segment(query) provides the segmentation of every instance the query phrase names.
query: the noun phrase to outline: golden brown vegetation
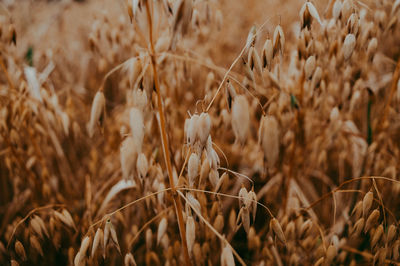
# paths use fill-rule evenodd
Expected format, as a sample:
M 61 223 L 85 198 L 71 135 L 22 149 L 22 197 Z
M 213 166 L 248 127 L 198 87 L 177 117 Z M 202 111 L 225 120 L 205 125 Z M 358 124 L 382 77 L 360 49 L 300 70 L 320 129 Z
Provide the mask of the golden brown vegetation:
M 326 2 L 302 2 L 298 10 L 288 0 L 280 6 L 290 7 L 289 14 L 262 16 L 262 22 L 244 30 L 236 26 L 241 18 L 249 20 L 256 9 L 240 10 L 244 14 L 234 19 L 228 15 L 233 8 L 231 1 L 203 0 L 127 0 L 109 4 L 118 5 L 124 13 L 119 16 L 100 13 L 89 19 L 90 31 L 86 34 L 54 34 L 60 39 L 48 40 L 74 46 L 79 38 L 86 43 L 71 55 L 71 47 L 54 51 L 40 46 L 21 47 L 19 40 L 24 11 L 30 5 L 7 0 L 0 4 L 0 263 L 15 265 L 99 265 L 180 265 L 312 265 L 399 264 L 400 122 L 400 35 L 399 31 L 400 1 L 382 0 L 377 1 L 333 0 Z M 51 3 L 39 2 L 46 8 L 79 6 L 83 8 L 91 1 Z M 65 22 L 62 18 L 54 26 L 65 30 Z M 242 37 L 236 41 L 230 34 Z

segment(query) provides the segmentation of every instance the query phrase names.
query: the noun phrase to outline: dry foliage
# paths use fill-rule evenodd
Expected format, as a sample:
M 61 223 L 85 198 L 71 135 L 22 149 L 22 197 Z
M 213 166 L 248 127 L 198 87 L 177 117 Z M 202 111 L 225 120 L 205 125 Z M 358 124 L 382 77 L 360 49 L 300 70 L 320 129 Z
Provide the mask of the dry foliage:
M 400 36 L 399 32 L 400 0 L 363 1 L 353 0 L 305 1 L 296 11 L 289 0 L 280 6 L 292 11 L 276 10 L 280 15 L 262 16 L 263 22 L 245 29 L 238 27 L 241 19 L 251 19 L 257 10 L 240 7 L 243 17 L 230 18 L 231 0 L 145 0 L 109 1 L 123 12 L 116 16 L 103 11 L 86 18 L 91 26 L 88 33 L 61 35 L 69 26 L 62 18 L 52 25 L 60 30 L 59 38 L 47 40 L 59 45 L 58 51 L 36 46 L 25 47 L 19 43 L 20 31 L 24 31 L 22 14 L 35 4 L 9 0 L 0 3 L 0 263 L 15 265 L 109 265 L 215 265 L 316 265 L 399 264 L 400 173 Z M 51 2 L 37 1 L 45 10 L 93 7 L 93 1 L 73 2 L 69 1 Z M 61 45 L 76 45 L 77 41 L 86 43 L 71 55 Z M 230 37 L 234 31 L 240 39 Z

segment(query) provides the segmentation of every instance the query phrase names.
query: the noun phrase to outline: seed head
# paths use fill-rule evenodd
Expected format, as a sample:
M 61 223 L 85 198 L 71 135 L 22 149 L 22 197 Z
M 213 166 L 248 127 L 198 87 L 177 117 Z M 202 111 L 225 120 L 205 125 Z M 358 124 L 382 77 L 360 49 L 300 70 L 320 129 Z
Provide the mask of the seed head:
M 250 116 L 249 105 L 246 97 L 242 95 L 238 95 L 233 99 L 232 116 L 232 128 L 234 132 L 237 141 L 241 142 L 239 143 L 243 143 L 246 141 L 248 132 L 249 131 L 250 121 Z
M 343 45 L 342 49 L 343 53 L 344 59 L 347 60 L 350 58 L 353 53 L 356 43 L 356 39 L 354 34 L 348 34 L 345 39 Z
M 270 227 L 275 236 L 284 244 L 286 245 L 286 240 L 280 224 L 278 220 L 276 218 L 272 218 L 270 222 Z

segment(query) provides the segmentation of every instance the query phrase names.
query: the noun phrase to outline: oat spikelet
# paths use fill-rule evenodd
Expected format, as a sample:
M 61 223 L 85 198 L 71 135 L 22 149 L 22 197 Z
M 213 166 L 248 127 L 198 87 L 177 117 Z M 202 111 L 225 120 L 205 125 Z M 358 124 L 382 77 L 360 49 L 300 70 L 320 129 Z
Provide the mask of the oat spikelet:
M 262 51 L 262 62 L 263 68 L 265 68 L 267 67 L 270 72 L 271 70 L 273 55 L 273 45 L 271 40 L 269 39 L 267 39 L 264 44 Z
M 186 238 L 188 250 L 189 254 L 192 254 L 193 248 L 195 241 L 195 222 L 193 217 L 192 216 L 188 216 L 186 222 Z
M 343 53 L 344 59 L 347 60 L 350 58 L 353 53 L 356 43 L 356 39 L 354 34 L 348 34 L 345 39 L 343 45 L 342 49 Z
M 362 231 L 364 227 L 365 221 L 365 219 L 364 218 L 360 218 L 355 224 L 352 229 L 351 233 L 349 234 L 355 237 L 358 237 Z
M 373 201 L 373 193 L 372 191 L 368 191 L 370 192 L 366 193 L 363 199 L 362 204 L 362 208 L 363 216 L 365 217 L 367 216 L 370 209 L 372 205 Z
M 383 226 L 381 225 L 379 225 L 375 231 L 372 237 L 371 243 L 371 247 L 374 248 L 375 246 L 381 238 L 383 234 Z
M 134 107 L 130 109 L 129 118 L 132 137 L 138 152 L 141 152 L 143 142 L 144 134 L 144 123 L 142 111 Z
M 397 234 L 397 227 L 395 225 L 391 224 L 389 227 L 387 235 L 387 242 L 390 243 L 396 238 Z
M 335 246 L 331 244 L 328 248 L 326 252 L 325 260 L 325 264 L 328 265 L 330 265 L 333 260 L 336 256 L 337 254 L 337 250 Z
M 372 211 L 367 220 L 365 225 L 364 232 L 368 232 L 378 221 L 380 214 L 379 210 L 377 209 L 376 209 Z
M 43 250 L 38 239 L 35 235 L 31 235 L 30 238 L 30 243 L 31 247 L 32 247 L 43 257 L 44 253 L 43 255 Z
M 91 257 L 93 258 L 99 246 L 101 246 L 101 243 L 103 239 L 103 230 L 100 228 L 98 228 L 95 234 L 93 241 L 91 253 Z
M 141 179 L 145 177 L 147 175 L 148 169 L 148 162 L 145 154 L 143 153 L 142 153 L 138 156 L 137 160 L 137 164 L 136 166 L 138 173 L 138 174 Z
M 158 227 L 157 236 L 157 245 L 159 244 L 161 239 L 164 235 L 166 233 L 168 222 L 167 224 L 167 219 L 164 217 L 163 217 L 160 222 Z
M 286 245 L 286 240 L 283 231 L 279 222 L 276 218 L 272 218 L 270 222 L 270 227 L 275 236 L 284 244 Z
M 24 248 L 22 244 L 19 240 L 16 240 L 15 245 L 15 251 L 17 255 L 22 259 L 20 260 L 26 261 L 27 259 L 26 253 Z
M 93 102 L 91 110 L 90 119 L 87 127 L 89 136 L 92 137 L 94 134 L 95 127 L 99 120 L 104 110 L 105 106 L 105 99 L 104 95 L 102 91 L 98 91 L 95 96 Z
M 273 37 L 273 53 L 274 57 L 279 51 L 281 55 L 283 55 L 285 42 L 285 37 L 281 26 L 279 24 L 275 29 Z
M 307 1 L 308 2 L 305 2 L 300 11 L 300 19 L 302 27 L 303 28 L 307 27 L 310 28 L 312 21 L 312 19 L 315 19 L 321 26 L 322 24 L 319 14 L 315 7 L 312 3 Z
M 200 162 L 199 157 L 196 153 L 192 153 L 189 158 L 188 165 L 188 175 L 189 187 L 193 188 L 199 173 L 199 168 Z
M 221 255 L 221 266 L 234 266 L 235 264 L 233 254 L 230 246 L 226 245 L 223 249 Z
M 259 132 L 259 140 L 269 167 L 271 168 L 275 166 L 279 158 L 279 144 L 280 146 L 279 138 L 280 132 L 278 122 L 274 116 L 266 115 L 261 120 Z
M 122 175 L 124 179 L 128 179 L 131 175 L 133 173 L 133 169 L 135 165 L 135 161 L 137 157 L 137 147 L 133 137 L 129 136 L 122 142 L 120 150 L 120 161 L 121 165 Z
M 251 203 L 251 210 L 253 218 L 253 223 L 254 223 L 256 215 L 257 209 L 257 196 L 255 192 L 253 191 L 255 190 L 251 190 L 248 194 L 248 197 L 251 202 L 250 205 Z
M 248 132 L 249 130 L 250 122 L 250 118 L 249 114 L 250 114 L 248 101 L 247 101 L 246 97 L 242 95 L 238 95 L 238 96 L 234 98 L 233 102 L 232 113 L 232 126 L 235 136 L 236 140 L 240 142 L 240 143 L 244 143 L 246 141 Z
M 137 265 L 135 260 L 132 254 L 132 252 L 131 254 L 130 252 L 126 254 L 124 258 L 124 265 L 127 266 L 135 266 Z
M 306 60 L 304 68 L 305 76 L 307 80 L 311 79 L 314 73 L 316 66 L 316 61 L 315 56 L 311 56 Z
M 205 145 L 210 134 L 211 126 L 211 119 L 208 113 L 203 112 L 203 113 L 200 114 L 198 121 L 197 130 L 198 128 L 197 135 L 199 140 L 202 146 L 204 146 Z

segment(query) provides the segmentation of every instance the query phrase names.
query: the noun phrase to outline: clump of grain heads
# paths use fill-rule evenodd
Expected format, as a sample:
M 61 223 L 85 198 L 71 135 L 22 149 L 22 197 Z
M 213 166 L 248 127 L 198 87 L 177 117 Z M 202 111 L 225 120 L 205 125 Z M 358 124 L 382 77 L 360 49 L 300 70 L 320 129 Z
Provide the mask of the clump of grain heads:
M 108 0 L 100 13 L 94 1 L 70 1 L 57 15 L 56 30 L 45 30 L 53 8 L 64 7 L 65 3 L 43 3 L 40 8 L 31 1 L 5 1 L 0 7 L 0 198 L 0 264 L 24 265 L 49 264 L 89 265 L 106 264 L 145 265 L 226 265 L 245 264 L 268 265 L 395 264 L 399 262 L 398 197 L 400 184 L 398 180 L 400 91 L 398 56 L 400 1 L 377 1 L 333 0 L 328 3 L 304 0 L 297 10 L 286 8 L 295 4 L 295 0 L 268 2 L 257 1 L 250 6 L 236 0 L 227 5 L 220 1 L 192 0 L 158 1 L 128 0 L 122 7 Z M 75 27 L 83 16 L 82 27 Z

